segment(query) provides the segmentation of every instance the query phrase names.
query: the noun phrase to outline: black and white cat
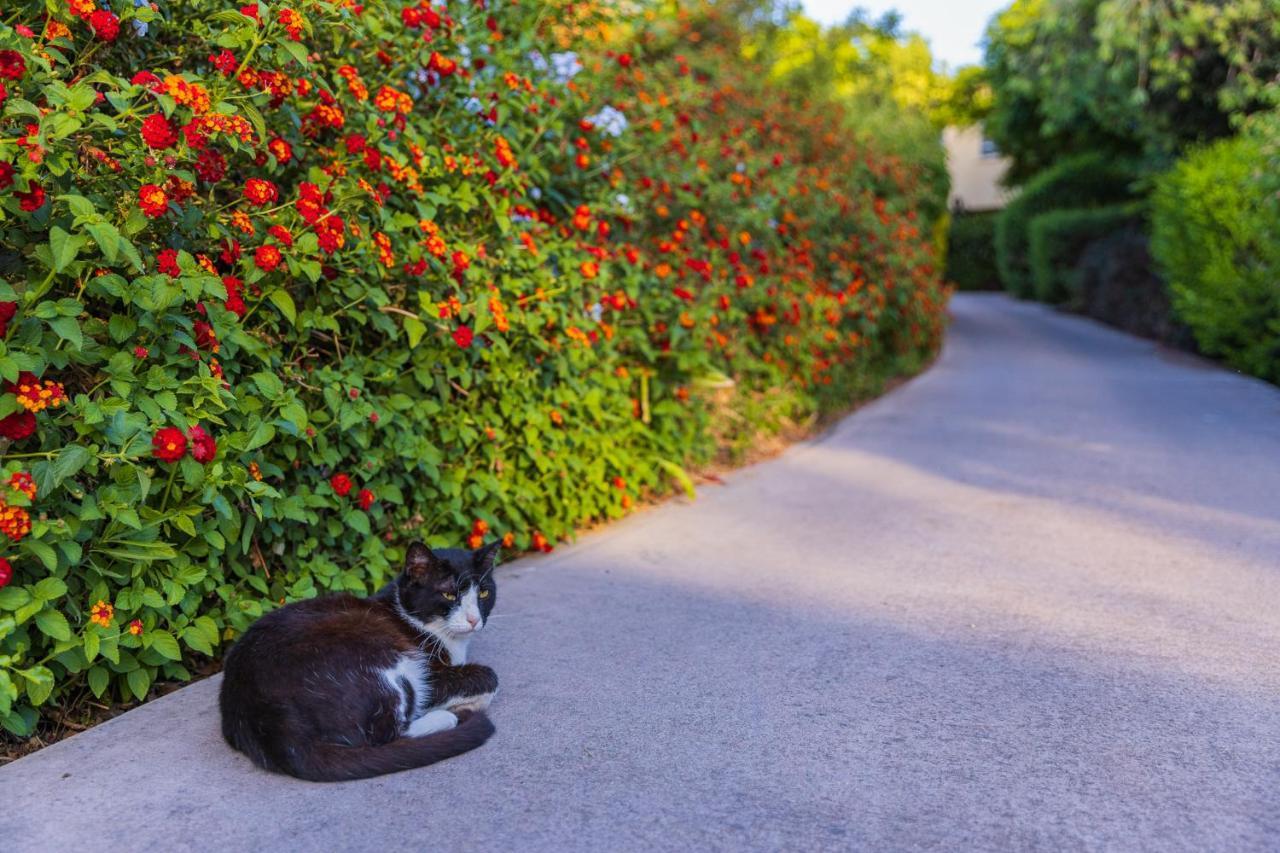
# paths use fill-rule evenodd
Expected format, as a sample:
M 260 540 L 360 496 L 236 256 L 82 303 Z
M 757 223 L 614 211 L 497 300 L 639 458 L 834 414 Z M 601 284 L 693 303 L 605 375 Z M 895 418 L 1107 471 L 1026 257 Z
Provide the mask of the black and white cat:
M 431 764 L 481 746 L 495 731 L 484 712 L 498 687 L 494 670 L 466 662 L 469 642 L 485 624 L 497 597 L 493 571 L 499 546 L 496 542 L 479 550 L 431 549 L 417 542 L 409 547 L 403 572 L 390 584 L 369 599 L 342 594 L 293 603 L 266 615 L 249 628 L 226 655 L 220 701 L 224 739 L 263 768 L 318 782 L 365 778 Z

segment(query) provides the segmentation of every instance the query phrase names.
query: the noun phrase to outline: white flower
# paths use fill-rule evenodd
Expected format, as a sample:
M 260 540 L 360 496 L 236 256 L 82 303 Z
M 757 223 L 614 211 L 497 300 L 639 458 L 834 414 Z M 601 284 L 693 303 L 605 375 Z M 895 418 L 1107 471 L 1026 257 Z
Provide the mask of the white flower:
M 597 113 L 586 118 L 606 135 L 617 137 L 628 127 L 628 121 L 624 113 L 611 106 L 606 106 Z
M 576 53 L 572 51 L 551 54 L 550 59 L 554 75 L 558 82 L 566 83 L 573 79 L 583 68 Z
M 529 192 L 530 196 L 536 200 L 540 199 L 542 195 L 541 189 L 537 187 L 532 187 Z
M 484 107 L 480 100 L 474 97 L 469 97 L 463 104 L 464 109 L 474 114 L 482 112 Z
M 630 209 L 630 198 L 625 194 L 618 194 L 615 199 L 615 203 L 620 207 L 624 209 Z
M 527 59 L 536 71 L 541 72 L 546 72 L 549 66 L 544 56 L 539 51 L 532 51 L 527 55 Z
M 599 322 L 603 315 L 603 307 L 598 301 L 589 306 L 588 313 L 594 321 Z

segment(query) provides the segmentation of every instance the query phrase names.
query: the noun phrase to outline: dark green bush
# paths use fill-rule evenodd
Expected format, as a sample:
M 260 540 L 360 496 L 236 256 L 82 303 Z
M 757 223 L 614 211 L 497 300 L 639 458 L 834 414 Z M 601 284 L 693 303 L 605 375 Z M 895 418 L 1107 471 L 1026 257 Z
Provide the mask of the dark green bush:
M 1253 132 L 1193 151 L 1158 180 L 1153 200 L 1152 251 L 1169 283 L 1175 312 L 1189 326 L 1204 353 L 1222 358 L 1234 368 L 1280 383 L 1280 212 L 1277 135 Z
M 1137 220 L 1141 210 L 1132 204 L 1120 204 L 1103 207 L 1057 210 L 1042 214 L 1031 221 L 1029 230 L 1029 259 L 1034 283 L 1033 296 L 1042 301 L 1052 303 L 1078 300 L 1078 263 L 1083 252 L 1090 243 L 1106 236 Z
M 1000 282 L 996 267 L 994 236 L 997 212 L 956 213 L 951 220 L 948 240 L 945 278 L 962 290 L 999 290 Z
M 1108 235 L 1090 242 L 1081 255 L 1076 270 L 1076 296 L 1073 300 L 1073 309 L 1127 332 L 1184 349 L 1194 349 L 1194 342 L 1188 330 L 1173 314 L 1165 282 L 1159 275 L 1149 251 L 1149 238 L 1141 224 L 1134 222 Z
M 1025 299 L 1034 295 L 1034 281 L 1029 260 L 1030 224 L 1038 215 L 1055 210 L 1101 206 L 1122 202 L 1132 198 L 1135 173 L 1131 165 L 1100 154 L 1088 154 L 1066 159 L 1030 180 L 997 218 L 995 236 L 997 266 L 1004 286 L 1011 293 Z

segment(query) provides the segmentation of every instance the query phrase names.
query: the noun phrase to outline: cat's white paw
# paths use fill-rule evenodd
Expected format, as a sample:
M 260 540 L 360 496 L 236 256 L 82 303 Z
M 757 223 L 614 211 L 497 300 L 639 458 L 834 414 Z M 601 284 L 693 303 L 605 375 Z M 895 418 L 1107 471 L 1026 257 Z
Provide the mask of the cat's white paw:
M 487 709 L 496 695 L 497 691 L 473 696 L 464 696 L 456 697 L 447 702 L 445 707 L 451 711 L 460 711 L 475 712 Z
M 438 709 L 427 712 L 413 721 L 408 728 L 406 735 L 413 737 L 419 737 L 454 728 L 458 723 L 458 719 L 455 714 L 447 710 Z

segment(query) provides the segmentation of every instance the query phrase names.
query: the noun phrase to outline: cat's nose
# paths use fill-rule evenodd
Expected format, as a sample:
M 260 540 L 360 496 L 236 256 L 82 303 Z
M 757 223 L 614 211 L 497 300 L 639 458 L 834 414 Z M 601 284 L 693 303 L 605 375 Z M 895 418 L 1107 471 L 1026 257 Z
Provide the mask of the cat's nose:
M 466 618 L 468 622 L 472 629 L 476 627 L 479 621 L 479 615 L 467 615 Z

